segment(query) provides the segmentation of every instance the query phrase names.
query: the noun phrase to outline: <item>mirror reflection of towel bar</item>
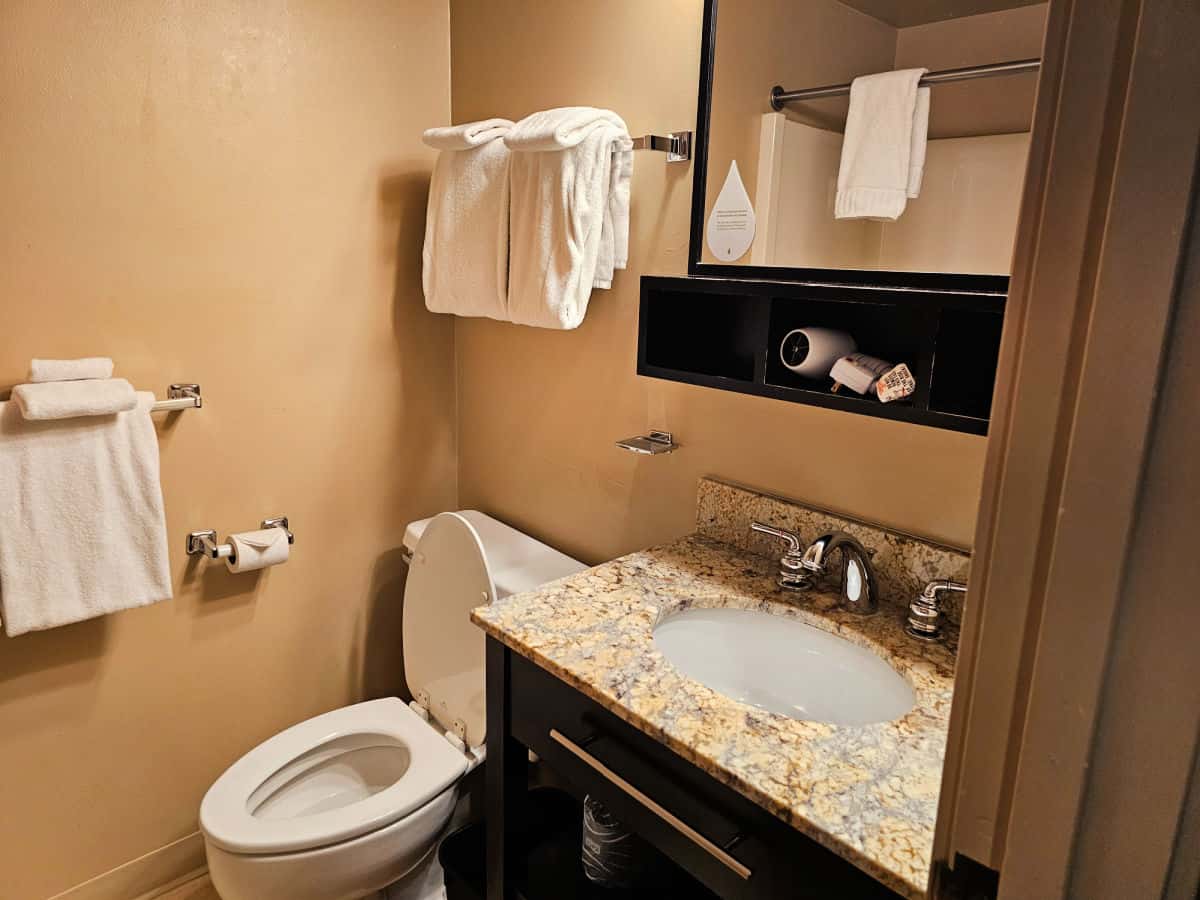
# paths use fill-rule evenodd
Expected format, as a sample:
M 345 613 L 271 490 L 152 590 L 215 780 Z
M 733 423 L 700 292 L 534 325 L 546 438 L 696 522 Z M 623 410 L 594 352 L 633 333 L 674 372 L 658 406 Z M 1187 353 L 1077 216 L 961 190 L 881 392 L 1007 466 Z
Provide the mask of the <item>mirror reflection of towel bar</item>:
M 1025 74 L 1039 71 L 1042 61 L 1037 58 L 1026 59 L 931 72 L 921 78 L 919 84 L 925 86 L 991 77 Z M 770 104 L 774 110 L 781 111 L 787 103 L 847 95 L 851 92 L 851 83 L 788 91 L 777 85 L 771 89 Z

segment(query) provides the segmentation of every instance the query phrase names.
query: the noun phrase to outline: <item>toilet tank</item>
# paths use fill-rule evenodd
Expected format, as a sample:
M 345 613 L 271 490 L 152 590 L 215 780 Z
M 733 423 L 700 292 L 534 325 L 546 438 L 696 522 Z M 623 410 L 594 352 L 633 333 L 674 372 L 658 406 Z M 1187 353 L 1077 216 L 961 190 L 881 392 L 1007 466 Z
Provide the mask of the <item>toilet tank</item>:
M 587 568 L 584 564 L 525 534 L 477 510 L 463 510 L 458 513 L 467 520 L 477 532 L 484 550 L 488 568 L 496 589 L 496 599 L 536 588 L 551 581 L 579 572 Z M 407 527 L 403 541 L 406 555 L 411 556 L 431 518 L 411 522 Z

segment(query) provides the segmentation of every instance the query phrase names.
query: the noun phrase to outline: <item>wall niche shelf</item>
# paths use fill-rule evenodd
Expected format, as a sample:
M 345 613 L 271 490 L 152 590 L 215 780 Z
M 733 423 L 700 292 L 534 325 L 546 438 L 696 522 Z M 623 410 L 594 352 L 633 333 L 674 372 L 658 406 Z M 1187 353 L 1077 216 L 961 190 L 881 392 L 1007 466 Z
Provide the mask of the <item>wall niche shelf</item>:
M 641 375 L 967 433 L 987 434 L 1008 280 L 989 276 L 973 281 L 950 275 L 943 290 L 935 286 L 903 287 L 804 282 L 794 283 L 704 278 L 698 277 L 642 277 L 637 370 Z M 872 396 L 863 397 L 844 387 L 834 394 L 831 379 L 809 380 L 786 369 L 779 357 L 780 343 L 789 330 L 809 326 L 833 327 L 853 334 L 862 352 L 909 366 L 916 381 L 916 392 L 906 400 L 884 404 Z

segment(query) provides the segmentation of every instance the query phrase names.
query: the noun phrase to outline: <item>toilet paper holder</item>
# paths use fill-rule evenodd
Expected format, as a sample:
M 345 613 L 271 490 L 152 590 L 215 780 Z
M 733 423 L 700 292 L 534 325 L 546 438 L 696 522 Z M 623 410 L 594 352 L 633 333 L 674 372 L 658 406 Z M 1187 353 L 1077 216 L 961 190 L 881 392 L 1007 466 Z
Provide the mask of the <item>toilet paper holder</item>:
M 234 553 L 232 544 L 217 544 L 216 539 L 217 532 L 211 529 L 191 532 L 187 535 L 186 550 L 188 556 L 203 556 L 216 560 L 233 557 Z M 275 527 L 281 528 L 286 534 L 289 545 L 294 544 L 294 535 L 290 530 L 288 516 L 277 517 L 264 519 L 260 525 L 263 529 Z

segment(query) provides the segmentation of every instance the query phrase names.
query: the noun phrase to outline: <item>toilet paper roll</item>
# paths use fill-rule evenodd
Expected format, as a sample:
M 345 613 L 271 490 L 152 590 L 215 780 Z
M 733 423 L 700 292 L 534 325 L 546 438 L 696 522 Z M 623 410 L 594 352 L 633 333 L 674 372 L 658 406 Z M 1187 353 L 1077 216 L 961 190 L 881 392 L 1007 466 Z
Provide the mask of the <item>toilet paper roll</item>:
M 260 530 L 229 535 L 224 541 L 233 547 L 233 556 L 225 558 L 225 564 L 232 573 L 253 571 L 286 562 L 289 557 L 289 545 L 286 532 L 282 528 L 272 527 Z

